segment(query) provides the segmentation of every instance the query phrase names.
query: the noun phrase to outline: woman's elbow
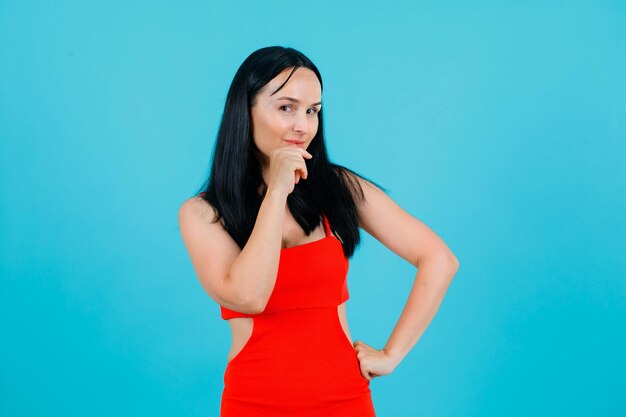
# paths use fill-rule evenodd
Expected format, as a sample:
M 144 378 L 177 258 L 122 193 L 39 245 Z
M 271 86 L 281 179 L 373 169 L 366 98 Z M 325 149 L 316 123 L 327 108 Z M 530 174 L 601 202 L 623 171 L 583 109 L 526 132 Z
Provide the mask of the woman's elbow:
M 447 270 L 453 275 L 455 274 L 458 269 L 460 264 L 458 258 L 454 254 L 454 253 L 449 250 L 446 250 L 439 253 L 435 258 L 439 260 L 439 264 Z

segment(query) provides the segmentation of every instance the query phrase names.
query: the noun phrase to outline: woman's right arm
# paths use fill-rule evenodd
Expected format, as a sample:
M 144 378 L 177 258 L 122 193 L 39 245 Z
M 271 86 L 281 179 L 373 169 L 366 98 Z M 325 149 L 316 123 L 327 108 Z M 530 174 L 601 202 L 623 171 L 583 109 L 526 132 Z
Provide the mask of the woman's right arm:
M 186 201 L 180 206 L 178 215 L 181 234 L 197 276 L 203 288 L 217 303 L 229 309 L 246 314 L 253 314 L 263 311 L 274 287 L 277 275 L 282 237 L 282 231 L 286 206 L 287 193 L 278 188 L 267 192 L 261 204 L 253 230 L 246 244 L 242 250 L 224 229 L 220 222 L 212 223 L 214 209 L 205 201 L 197 196 Z
M 287 198 L 301 178 L 306 180 L 308 173 L 304 158 L 313 158 L 309 152 L 295 145 L 274 149 L 270 156 L 269 177 L 267 191 L 262 202 L 250 236 L 242 251 L 219 223 L 213 223 L 214 209 L 201 198 L 194 197 L 184 202 L 179 209 L 179 223 L 182 236 L 197 275 L 205 291 L 221 305 L 229 309 L 247 314 L 253 314 L 263 311 L 268 302 L 276 282 L 282 239 L 282 232 L 285 212 L 287 208 Z

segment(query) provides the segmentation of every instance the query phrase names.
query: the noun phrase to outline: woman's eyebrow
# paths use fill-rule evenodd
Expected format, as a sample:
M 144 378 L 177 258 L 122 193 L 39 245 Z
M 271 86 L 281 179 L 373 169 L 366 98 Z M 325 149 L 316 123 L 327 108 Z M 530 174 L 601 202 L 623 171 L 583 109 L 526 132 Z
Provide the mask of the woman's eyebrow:
M 300 103 L 300 99 L 299 101 L 298 99 L 286 96 L 281 97 L 277 98 L 277 100 L 285 99 L 296 103 Z M 323 103 L 319 102 L 317 102 L 310 105 L 314 106 L 316 105 L 320 105 Z

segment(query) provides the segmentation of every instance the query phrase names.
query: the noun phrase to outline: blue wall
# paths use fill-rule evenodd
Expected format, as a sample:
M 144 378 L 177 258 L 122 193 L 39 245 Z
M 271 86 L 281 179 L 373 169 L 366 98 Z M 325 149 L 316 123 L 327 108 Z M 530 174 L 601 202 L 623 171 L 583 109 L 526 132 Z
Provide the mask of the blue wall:
M 179 234 L 176 209 L 203 181 L 228 87 L 239 64 L 255 49 L 274 44 L 299 48 L 317 64 L 323 74 L 326 133 L 331 158 L 381 183 L 398 204 L 441 235 L 462 264 L 434 321 L 393 374 L 371 381 L 378 416 L 615 416 L 626 411 L 626 168 L 626 5 L 620 1 L 370 2 L 338 2 L 106 1 L 0 1 L 0 133 L 1 415 L 6 416 L 217 416 L 230 337 L 228 325 L 219 318 L 219 306 L 200 288 Z M 348 315 L 352 337 L 382 349 L 400 314 L 416 270 L 363 231 L 364 240 L 350 264 Z

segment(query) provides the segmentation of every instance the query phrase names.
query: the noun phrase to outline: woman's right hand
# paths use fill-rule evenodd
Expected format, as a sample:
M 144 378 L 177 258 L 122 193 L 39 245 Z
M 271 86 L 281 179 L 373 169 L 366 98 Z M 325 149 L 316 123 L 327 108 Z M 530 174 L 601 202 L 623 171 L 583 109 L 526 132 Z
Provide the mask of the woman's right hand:
M 308 173 L 304 158 L 310 159 L 313 156 L 305 149 L 296 145 L 290 145 L 274 149 L 270 155 L 269 170 L 269 177 L 268 190 L 272 189 L 274 190 L 278 189 L 283 190 L 286 194 L 290 194 L 300 179 L 307 179 Z

